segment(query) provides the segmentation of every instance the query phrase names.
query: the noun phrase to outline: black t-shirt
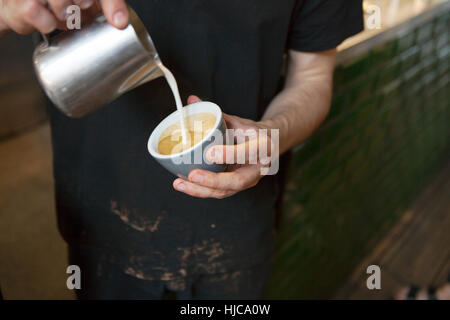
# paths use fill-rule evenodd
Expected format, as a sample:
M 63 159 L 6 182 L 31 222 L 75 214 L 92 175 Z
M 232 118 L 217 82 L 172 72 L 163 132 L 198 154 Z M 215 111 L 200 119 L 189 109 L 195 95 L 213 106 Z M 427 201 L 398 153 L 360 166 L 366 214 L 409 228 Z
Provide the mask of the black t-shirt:
M 175 109 L 173 97 L 164 78 L 159 78 L 126 94 L 110 105 L 82 119 L 75 120 L 64 117 L 54 107 L 50 108 L 53 145 L 56 198 L 59 226 L 62 234 L 67 241 L 98 252 L 98 257 L 117 263 L 126 273 L 143 276 L 169 273 L 172 277 L 181 276 L 193 265 L 201 272 L 221 272 L 229 268 L 251 266 L 268 257 L 271 252 L 274 203 L 278 195 L 277 177 L 264 177 L 256 187 L 224 200 L 196 199 L 172 190 L 172 183 L 175 177 L 154 161 L 145 147 L 150 134 L 159 122 Z M 314 52 L 335 48 L 346 38 L 362 30 L 361 0 L 137 0 L 129 2 L 144 22 L 164 64 L 175 74 L 184 102 L 189 94 L 195 94 L 205 100 L 217 103 L 226 113 L 255 120 L 259 119 L 279 88 L 283 55 L 287 49 Z

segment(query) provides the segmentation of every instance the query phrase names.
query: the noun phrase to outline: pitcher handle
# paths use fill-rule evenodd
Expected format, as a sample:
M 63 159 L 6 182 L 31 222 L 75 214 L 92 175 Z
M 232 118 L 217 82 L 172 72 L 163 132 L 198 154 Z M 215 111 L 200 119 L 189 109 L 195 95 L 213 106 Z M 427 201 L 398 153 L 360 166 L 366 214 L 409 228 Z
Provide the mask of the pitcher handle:
M 50 35 L 48 34 L 41 33 L 41 35 L 47 47 L 50 46 Z
M 40 33 L 47 47 L 50 46 L 50 34 L 46 34 L 41 32 L 42 33 Z M 46 8 L 50 10 L 51 12 L 51 9 L 49 3 L 48 4 L 47 0 L 41 0 L 41 2 L 44 6 Z

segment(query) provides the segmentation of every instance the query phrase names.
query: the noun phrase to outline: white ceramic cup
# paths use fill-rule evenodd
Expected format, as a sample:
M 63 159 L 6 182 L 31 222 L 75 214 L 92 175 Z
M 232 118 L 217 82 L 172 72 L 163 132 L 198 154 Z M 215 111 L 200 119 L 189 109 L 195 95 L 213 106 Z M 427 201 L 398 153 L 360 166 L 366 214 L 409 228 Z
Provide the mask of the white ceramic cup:
M 199 102 L 187 106 L 182 109 L 185 117 L 191 116 L 198 113 L 210 113 L 216 116 L 216 121 L 212 130 L 205 136 L 203 140 L 183 152 L 169 155 L 163 155 L 158 152 L 158 146 L 161 134 L 170 126 L 179 122 L 179 114 L 177 110 L 164 119 L 153 131 L 148 141 L 148 150 L 152 157 L 168 170 L 179 177 L 186 178 L 193 169 L 202 169 L 215 172 L 223 172 L 226 168 L 226 164 L 214 164 L 207 161 L 205 155 L 207 150 L 212 146 L 225 144 L 226 126 L 220 107 L 213 103 L 209 102 Z

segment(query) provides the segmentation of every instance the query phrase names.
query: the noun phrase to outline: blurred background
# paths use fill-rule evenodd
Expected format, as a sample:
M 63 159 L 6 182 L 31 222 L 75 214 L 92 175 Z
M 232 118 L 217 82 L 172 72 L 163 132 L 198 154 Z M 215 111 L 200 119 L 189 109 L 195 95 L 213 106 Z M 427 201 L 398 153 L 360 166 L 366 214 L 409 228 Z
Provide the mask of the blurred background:
M 449 34 L 450 0 L 373 0 L 364 2 L 366 30 L 341 45 L 336 68 L 334 98 L 330 116 L 317 133 L 294 151 L 283 201 L 283 211 L 268 297 L 278 299 L 304 299 L 325 298 L 348 299 L 389 299 L 398 287 L 414 283 L 425 286 L 445 284 L 450 268 L 450 79 L 449 64 L 450 51 Z M 52 158 L 50 135 L 45 106 L 45 100 L 32 71 L 33 42 L 30 38 L 10 34 L 0 39 L 0 285 L 5 299 L 74 299 L 74 294 L 66 288 L 66 246 L 58 233 L 53 198 Z M 367 290 L 367 267 L 374 264 L 381 267 L 382 290 Z

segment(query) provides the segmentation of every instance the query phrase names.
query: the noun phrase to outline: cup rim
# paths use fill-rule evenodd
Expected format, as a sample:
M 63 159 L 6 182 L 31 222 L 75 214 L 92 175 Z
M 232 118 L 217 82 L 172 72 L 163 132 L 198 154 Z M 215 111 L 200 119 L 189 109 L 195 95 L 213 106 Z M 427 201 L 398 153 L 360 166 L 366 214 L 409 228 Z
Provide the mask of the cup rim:
M 210 138 L 218 128 L 222 120 L 222 111 L 219 106 L 211 102 L 203 101 L 195 103 L 183 107 L 184 109 L 185 117 L 188 116 L 200 113 L 208 112 L 213 113 L 216 117 L 216 121 L 213 128 L 210 131 L 203 139 L 188 149 L 176 154 L 164 155 L 160 154 L 154 146 L 157 139 L 156 146 L 158 145 L 161 134 L 171 125 L 177 123 L 179 115 L 177 110 L 173 112 L 161 121 L 158 125 L 152 132 L 148 140 L 147 147 L 149 152 L 154 158 L 161 159 L 170 159 L 188 154 L 192 152 L 197 147 L 202 144 Z

